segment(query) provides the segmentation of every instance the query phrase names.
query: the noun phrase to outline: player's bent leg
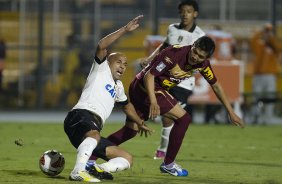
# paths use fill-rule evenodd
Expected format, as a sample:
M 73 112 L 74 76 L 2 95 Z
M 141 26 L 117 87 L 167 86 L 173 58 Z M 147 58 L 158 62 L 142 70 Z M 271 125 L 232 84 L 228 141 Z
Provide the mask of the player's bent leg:
M 108 172 L 115 172 L 125 170 L 130 168 L 132 164 L 133 160 L 133 158 L 131 154 L 119 147 L 115 146 L 111 146 L 106 148 L 106 152 L 107 156 L 109 159 L 109 161 L 99 165 L 99 167 Z
M 175 123 L 172 129 L 170 134 L 168 147 L 166 155 L 164 162 L 167 164 L 172 163 L 175 159 L 178 152 L 182 144 L 183 139 L 190 123 L 191 122 L 191 118 L 187 113 L 180 118 L 176 120 L 175 119 Z
M 93 150 L 93 155 L 94 155 L 107 161 L 107 162 L 101 164 L 97 164 L 97 163 L 92 161 L 88 161 L 86 168 L 87 171 L 93 175 L 100 179 L 113 179 L 111 172 L 121 171 L 130 168 L 132 164 L 132 155 L 123 149 L 115 145 L 107 139 L 103 137 L 102 136 L 101 140 L 94 151 Z
M 171 110 L 163 115 L 163 116 L 172 120 L 175 122 L 175 120 L 176 120 L 180 118 L 185 114 L 187 113 L 181 106 L 180 104 L 176 104 Z
M 177 154 L 180 148 L 187 129 L 188 129 L 189 124 L 191 121 L 191 116 L 187 113 L 185 111 L 178 103 L 176 106 L 167 113 L 164 115 L 167 117 L 174 119 L 174 125 L 170 133 L 168 147 L 166 155 L 164 162 L 160 167 L 161 172 L 165 172 L 175 176 L 187 176 L 188 174 L 187 170 L 183 169 L 178 165 L 174 162 Z
M 130 164 L 127 159 L 126 159 L 122 157 L 118 157 L 111 159 L 107 162 L 99 165 L 102 169 L 108 172 L 114 173 L 115 172 L 122 171 L 130 168 Z
M 85 135 L 85 137 L 91 137 L 97 140 L 97 142 L 99 142 L 101 137 L 99 131 L 95 130 L 90 130 L 92 131 L 88 131 Z
M 161 134 L 160 145 L 159 144 L 158 148 L 155 153 L 154 159 L 164 159 L 166 152 L 169 140 L 169 135 L 174 123 L 173 120 L 170 119 L 166 117 L 162 117 L 162 123 L 163 125 L 161 130 Z
M 90 175 L 87 170 L 86 172 L 85 166 L 89 158 L 97 144 L 98 143 L 96 139 L 92 137 L 86 137 L 78 147 L 77 150 L 77 157 L 76 161 L 75 166 L 69 177 L 70 180 L 78 181 L 95 182 L 99 182 L 100 180 L 94 176 Z M 90 131 L 85 134 L 88 136 L 93 136 L 98 138 L 99 136 L 99 131 L 97 134 L 97 131 Z
M 114 143 L 115 145 L 119 145 L 126 141 L 131 139 L 137 135 L 138 131 L 138 127 L 136 123 L 129 120 L 126 120 L 126 124 L 119 130 L 110 135 L 109 135 L 107 139 Z
M 110 173 L 104 170 L 97 164 L 96 165 L 96 161 L 92 160 L 88 160 L 88 161 L 85 168 L 90 174 L 101 180 L 105 179 L 107 180 L 111 180 L 113 179 L 113 175 Z M 107 162 L 110 158 L 107 155 L 107 148 L 110 147 L 114 146 L 114 144 L 105 138 L 103 137 L 102 136 L 99 142 L 99 143 L 93 151 L 92 154 L 92 156 L 96 156 L 94 157 L 99 158 L 106 160 Z
M 122 157 L 126 159 L 129 163 L 131 166 L 133 162 L 133 158 L 132 155 L 125 150 L 117 146 L 110 146 L 106 148 L 106 152 L 107 158 L 112 159 L 118 157 Z
M 81 142 L 77 149 L 77 156 L 75 165 L 73 170 L 72 173 L 77 173 L 80 171 L 81 171 L 85 170 L 85 166 L 87 162 L 92 154 L 93 150 L 95 149 L 97 145 L 99 140 L 100 140 L 100 136 L 99 132 L 95 130 L 90 130 L 92 131 L 89 131 L 85 134 L 86 138 Z

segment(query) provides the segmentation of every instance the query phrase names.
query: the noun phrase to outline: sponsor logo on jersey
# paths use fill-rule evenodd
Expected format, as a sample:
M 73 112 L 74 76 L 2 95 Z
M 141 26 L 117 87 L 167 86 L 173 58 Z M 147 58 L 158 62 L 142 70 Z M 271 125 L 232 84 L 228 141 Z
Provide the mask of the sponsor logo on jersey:
M 105 87 L 105 89 L 109 92 L 113 99 L 114 98 L 116 97 L 116 94 L 115 87 L 110 84 L 107 84 Z
M 159 73 L 160 72 L 167 66 L 162 62 L 161 62 L 157 65 L 156 69 Z
M 166 56 L 165 58 L 164 58 L 167 63 L 172 63 L 172 62 L 170 58 Z
M 167 89 L 167 90 L 176 85 L 176 83 L 168 80 L 166 79 L 162 82 L 162 86 L 166 89 Z
M 203 70 L 204 75 L 207 79 L 212 80 L 214 77 L 212 70 L 211 71 L 210 67 L 208 67 Z
M 188 77 L 192 75 L 192 72 L 190 71 L 186 71 L 182 70 L 178 64 L 176 64 L 173 68 L 169 70 L 169 72 L 171 76 L 171 77 L 176 78 L 184 78 Z

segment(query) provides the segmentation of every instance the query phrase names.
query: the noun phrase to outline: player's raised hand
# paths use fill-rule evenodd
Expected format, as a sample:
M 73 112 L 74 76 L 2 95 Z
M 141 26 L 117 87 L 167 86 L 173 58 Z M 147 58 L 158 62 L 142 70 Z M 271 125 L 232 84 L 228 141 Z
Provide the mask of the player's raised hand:
M 125 27 L 126 31 L 132 31 L 139 27 L 139 20 L 144 17 L 142 16 L 144 15 L 140 15 L 136 17 L 130 21 L 128 23 Z

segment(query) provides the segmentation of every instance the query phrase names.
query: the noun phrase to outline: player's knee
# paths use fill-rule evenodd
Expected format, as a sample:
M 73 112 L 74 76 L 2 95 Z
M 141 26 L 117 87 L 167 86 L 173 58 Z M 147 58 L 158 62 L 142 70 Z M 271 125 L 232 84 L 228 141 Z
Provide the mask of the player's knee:
M 175 123 L 181 126 L 185 129 L 189 128 L 188 127 L 191 122 L 191 116 L 187 113 L 185 113 L 182 117 L 176 120 Z
M 171 127 L 169 126 L 173 125 L 174 121 L 166 117 L 162 117 L 162 121 L 163 127 Z
M 132 167 L 133 161 L 133 156 L 132 155 L 128 153 L 128 154 L 123 157 L 124 158 L 127 160 L 130 165 L 130 167 Z
M 91 137 L 97 140 L 97 142 L 99 142 L 101 138 L 99 131 L 95 130 L 92 130 L 88 131 L 85 135 L 85 137 Z
M 119 152 L 119 154 L 120 152 L 119 157 L 121 157 L 127 160 L 129 165 L 129 167 L 131 167 L 133 163 L 133 156 L 131 154 L 124 150 L 123 150 Z
M 129 153 L 121 148 L 117 146 L 110 146 L 106 148 L 106 155 L 108 159 L 112 159 L 117 157 L 121 157 L 125 159 L 129 162 L 130 165 L 132 165 L 133 161 L 133 156 Z
M 132 166 L 133 162 L 133 156 L 131 154 L 124 150 L 122 150 L 121 152 L 120 150 L 120 155 L 119 156 L 124 158 L 125 159 L 129 162 L 130 166 Z

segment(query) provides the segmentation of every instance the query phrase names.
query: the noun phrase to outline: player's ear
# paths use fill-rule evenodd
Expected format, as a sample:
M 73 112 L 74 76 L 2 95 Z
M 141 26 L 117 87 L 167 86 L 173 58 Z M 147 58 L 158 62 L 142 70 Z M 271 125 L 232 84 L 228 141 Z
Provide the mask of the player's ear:
M 194 14 L 194 18 L 197 18 L 198 14 L 198 11 L 195 11 Z

